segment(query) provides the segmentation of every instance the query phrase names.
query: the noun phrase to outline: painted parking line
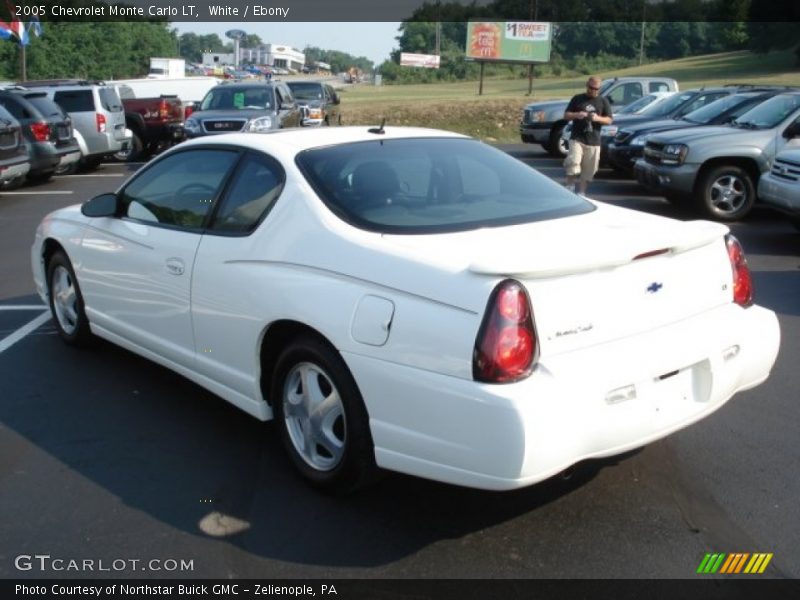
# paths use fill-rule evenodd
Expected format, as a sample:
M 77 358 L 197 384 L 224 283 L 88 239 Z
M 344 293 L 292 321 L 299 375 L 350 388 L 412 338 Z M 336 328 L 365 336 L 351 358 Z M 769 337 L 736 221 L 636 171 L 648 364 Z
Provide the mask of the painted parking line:
M 73 194 L 74 192 L 70 190 L 40 190 L 38 191 L 16 191 L 0 192 L 3 196 L 26 195 L 46 195 Z
M 0 341 L 0 353 L 2 353 L 6 350 L 25 337 L 36 330 L 51 318 L 50 311 L 44 312 L 34 319 L 1 340 Z
M 28 311 L 39 310 L 46 310 L 49 308 L 42 304 L 36 304 L 34 305 L 0 305 L 0 310 L 10 310 L 23 311 L 30 310 Z
M 96 174 L 91 173 L 87 174 L 82 174 L 62 175 L 58 178 L 110 178 L 123 177 L 127 175 L 123 173 L 105 174 Z

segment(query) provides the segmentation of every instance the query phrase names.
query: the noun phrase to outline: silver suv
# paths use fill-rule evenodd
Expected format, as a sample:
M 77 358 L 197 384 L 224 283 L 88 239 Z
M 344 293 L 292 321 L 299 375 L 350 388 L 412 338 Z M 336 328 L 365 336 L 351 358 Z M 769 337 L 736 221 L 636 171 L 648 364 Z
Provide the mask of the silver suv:
M 757 198 L 756 186 L 761 174 L 770 170 L 776 154 L 788 144 L 794 145 L 800 142 L 800 90 L 776 95 L 743 114 L 730 124 L 721 126 L 704 126 L 655 134 L 647 140 L 644 150 L 644 157 L 635 163 L 636 178 L 642 184 L 661 193 L 669 200 L 678 204 L 689 205 L 705 217 L 723 221 L 734 221 L 742 218 L 750 212 Z
M 81 146 L 81 164 L 88 168 L 95 168 L 105 156 L 117 153 L 130 145 L 132 136 L 126 128 L 125 115 L 122 103 L 114 87 L 97 81 L 63 80 L 48 80 L 44 81 L 23 82 L 25 87 L 43 91 L 69 114 L 72 120 L 73 126 L 80 134 L 79 142 Z

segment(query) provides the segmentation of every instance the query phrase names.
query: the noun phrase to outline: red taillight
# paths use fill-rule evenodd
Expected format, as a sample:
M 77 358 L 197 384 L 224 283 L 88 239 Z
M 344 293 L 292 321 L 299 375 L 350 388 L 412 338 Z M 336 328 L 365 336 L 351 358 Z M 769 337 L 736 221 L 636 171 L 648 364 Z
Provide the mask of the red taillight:
M 728 253 L 733 273 L 733 301 L 741 306 L 746 307 L 753 304 L 753 294 L 754 290 L 751 273 L 747 264 L 743 249 L 738 240 L 732 235 L 726 235 L 725 240 Z
M 40 142 L 49 141 L 51 133 L 50 127 L 47 123 L 39 122 L 35 122 L 30 125 L 31 132 L 36 141 Z
M 187 118 L 194 112 L 194 108 L 193 104 L 189 104 L 184 106 L 184 117 Z
M 97 131 L 100 133 L 106 133 L 106 117 L 100 113 L 96 113 L 96 121 Z
M 473 356 L 473 376 L 475 380 L 494 383 L 509 383 L 526 377 L 532 372 L 537 342 L 528 295 L 521 284 L 512 280 L 505 280 L 497 286 L 490 297 L 486 312 L 476 340 Z
M 167 119 L 169 116 L 169 108 L 166 100 L 162 99 L 159 105 L 159 118 L 163 119 Z

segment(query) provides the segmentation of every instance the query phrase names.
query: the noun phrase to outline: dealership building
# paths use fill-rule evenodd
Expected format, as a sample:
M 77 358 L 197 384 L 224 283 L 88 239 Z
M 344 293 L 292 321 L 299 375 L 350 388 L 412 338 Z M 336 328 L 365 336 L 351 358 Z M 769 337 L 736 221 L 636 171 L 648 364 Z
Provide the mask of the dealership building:
M 247 63 L 259 65 L 266 65 L 299 71 L 303 68 L 305 61 L 304 53 L 288 45 L 274 44 L 264 44 L 256 48 L 239 48 L 239 61 L 237 62 L 233 53 L 203 53 L 202 65 L 209 67 L 240 64 Z

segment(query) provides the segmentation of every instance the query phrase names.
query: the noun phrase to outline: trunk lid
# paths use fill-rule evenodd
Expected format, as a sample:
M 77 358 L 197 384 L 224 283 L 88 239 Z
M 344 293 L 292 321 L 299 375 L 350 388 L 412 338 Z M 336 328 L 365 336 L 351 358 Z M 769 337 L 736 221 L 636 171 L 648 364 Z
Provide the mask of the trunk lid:
M 731 301 L 732 273 L 723 238 L 728 229 L 720 224 L 702 221 L 684 223 L 598 203 L 598 211 L 584 215 L 512 227 L 433 236 L 404 236 L 401 243 L 444 260 L 467 261 L 461 267 L 476 275 L 514 278 L 524 284 L 530 294 L 542 355 L 560 353 L 626 337 L 685 319 Z

